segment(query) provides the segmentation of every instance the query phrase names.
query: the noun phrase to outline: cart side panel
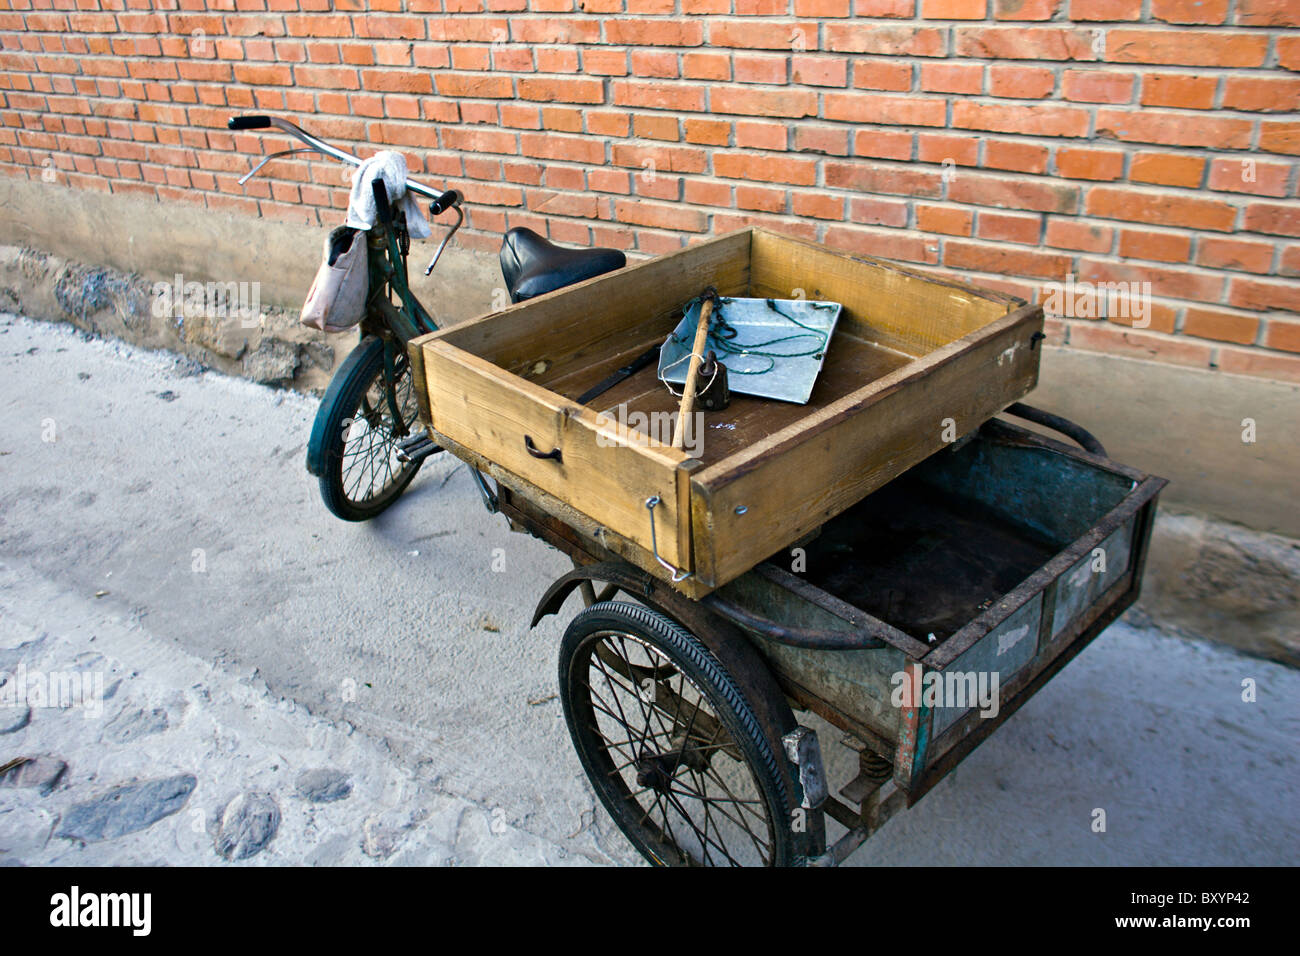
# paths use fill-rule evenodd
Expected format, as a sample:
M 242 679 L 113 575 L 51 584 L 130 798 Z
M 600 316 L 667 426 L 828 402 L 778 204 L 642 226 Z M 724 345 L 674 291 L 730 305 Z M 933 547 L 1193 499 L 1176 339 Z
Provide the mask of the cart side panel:
M 1105 568 L 1097 560 L 1096 552 L 1090 552 L 1047 586 L 1032 604 L 1049 610 L 1037 616 L 1036 642 L 1024 642 L 1036 651 L 1029 663 L 993 661 L 992 669 L 999 677 L 1000 699 L 996 712 L 985 714 L 976 706 L 931 723 L 926 750 L 916 762 L 909 789 L 911 802 L 915 802 L 1011 715 L 1136 600 L 1160 480 L 1152 479 L 1158 487 L 1134 493 L 1150 494 L 1145 503 L 1108 537 L 1098 550 L 1106 552 Z M 1019 617 L 1018 613 L 941 670 L 927 669 L 927 673 L 946 674 L 989 667 L 987 645 L 1006 629 L 1005 625 Z
M 689 519 L 680 506 L 679 492 L 687 486 L 677 472 L 688 462 L 685 452 L 638 439 L 639 433 L 618 429 L 589 409 L 559 400 L 546 390 L 511 375 L 495 365 L 434 338 L 423 345 L 426 378 L 438 384 L 428 392 L 432 428 L 562 501 L 571 502 L 595 522 L 619 528 L 627 538 L 647 551 L 652 547 L 651 520 L 645 502 L 654 495 L 663 502 L 654 512 L 654 538 L 660 555 L 680 568 L 689 564 Z M 529 451 L 526 438 L 538 454 L 559 456 L 540 458 Z
M 705 584 L 722 585 L 753 567 L 755 555 L 767 555 L 806 534 L 1023 396 L 1036 385 L 1039 365 L 1034 336 L 1042 330 L 1042 309 L 1027 307 L 868 386 L 813 415 L 798 428 L 774 435 L 727 461 L 706 468 L 691 478 L 696 518 L 695 549 L 699 568 L 712 571 Z M 871 405 L 871 414 L 859 414 L 864 405 Z
M 1024 305 L 1024 301 L 996 291 L 978 290 L 876 258 L 841 254 L 804 240 L 756 229 L 752 235 L 750 295 L 754 297 L 797 298 L 840 302 L 844 307 L 841 326 L 859 336 L 914 357 L 921 357 L 989 324 L 999 317 Z

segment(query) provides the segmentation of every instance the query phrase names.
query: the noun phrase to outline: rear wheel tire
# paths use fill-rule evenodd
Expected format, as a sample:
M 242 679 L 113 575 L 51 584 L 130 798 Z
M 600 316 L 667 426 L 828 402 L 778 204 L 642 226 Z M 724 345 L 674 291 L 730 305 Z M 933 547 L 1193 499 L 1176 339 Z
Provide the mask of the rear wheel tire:
M 798 853 L 792 828 L 792 806 L 779 760 L 741 686 L 703 642 L 664 615 L 640 605 L 607 600 L 590 606 L 575 617 L 564 634 L 559 658 L 559 683 L 564 713 L 577 754 L 600 800 L 635 848 L 655 865 L 792 865 Z
M 397 460 L 398 445 L 418 426 L 418 406 L 412 372 L 405 352 L 399 349 L 394 358 L 394 384 L 398 417 L 394 415 L 387 396 L 384 341 L 376 337 L 367 337 L 352 351 L 331 382 L 322 403 L 315 428 L 323 430 L 324 442 L 319 483 L 324 504 L 334 515 L 347 521 L 369 520 L 388 508 L 402 493 L 420 468 L 420 462 L 401 462 Z

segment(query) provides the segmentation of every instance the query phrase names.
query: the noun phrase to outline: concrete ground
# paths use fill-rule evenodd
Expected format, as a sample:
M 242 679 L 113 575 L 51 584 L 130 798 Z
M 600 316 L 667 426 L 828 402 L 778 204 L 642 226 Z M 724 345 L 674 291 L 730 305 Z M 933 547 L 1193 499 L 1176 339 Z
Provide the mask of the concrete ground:
M 302 463 L 315 400 L 202 371 L 181 359 L 84 337 L 67 327 L 0 317 L 0 671 L 99 672 L 115 690 L 97 719 L 71 709 L 34 707 L 27 722 L 0 707 L 0 766 L 15 757 L 45 757 L 20 770 L 34 786 L 0 788 L 0 861 L 30 863 L 219 862 L 265 843 L 249 862 L 634 862 L 638 859 L 599 809 L 570 745 L 555 694 L 555 658 L 562 621 L 526 628 L 536 596 L 567 567 L 562 557 L 483 512 L 465 469 L 448 456 L 431 459 L 401 501 L 373 523 L 344 525 L 326 512 Z M 1293 864 L 1300 860 L 1296 742 L 1300 732 L 1300 674 L 1287 668 L 1123 621 L 1112 627 L 920 804 L 890 823 L 849 861 L 854 864 Z M 103 796 L 140 781 L 162 783 L 125 792 L 143 825 L 131 832 L 95 813 Z M 843 782 L 849 754 L 829 732 L 822 737 L 834 782 Z M 1106 812 L 1106 832 L 1092 830 L 1098 808 Z M 1243 701 L 1243 681 L 1254 682 L 1255 701 Z

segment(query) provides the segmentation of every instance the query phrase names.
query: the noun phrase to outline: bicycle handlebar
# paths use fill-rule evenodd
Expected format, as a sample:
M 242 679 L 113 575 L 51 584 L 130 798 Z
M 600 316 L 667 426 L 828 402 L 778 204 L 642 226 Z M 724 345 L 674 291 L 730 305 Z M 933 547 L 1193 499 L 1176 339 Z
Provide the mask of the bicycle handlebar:
M 361 165 L 362 160 L 308 133 L 292 122 L 273 116 L 257 114 L 231 117 L 228 121 L 228 130 L 239 131 L 272 127 L 293 136 L 311 149 L 331 158 L 355 166 Z M 408 179 L 406 186 L 408 190 L 431 200 L 431 210 L 435 216 L 460 204 L 463 199 L 462 193 L 454 189 L 440 192 Z M 262 161 L 252 172 L 254 173 L 271 158 L 278 154 L 273 154 Z

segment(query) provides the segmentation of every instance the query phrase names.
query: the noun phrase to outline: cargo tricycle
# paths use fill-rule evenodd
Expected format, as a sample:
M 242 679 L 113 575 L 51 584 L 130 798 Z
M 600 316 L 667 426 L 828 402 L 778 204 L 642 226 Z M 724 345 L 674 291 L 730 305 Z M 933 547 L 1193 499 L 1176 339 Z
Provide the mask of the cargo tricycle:
M 600 801 L 636 849 L 652 863 L 667 865 L 833 865 L 843 860 L 897 812 L 921 799 L 1137 598 L 1162 480 L 1114 462 L 1088 431 L 1020 401 L 1037 383 L 1043 311 L 1016 298 L 760 229 L 746 229 L 630 266 L 618 251 L 568 249 L 518 228 L 505 235 L 501 263 L 512 306 L 441 330 L 409 291 L 402 214 L 380 201 L 382 215 L 369 235 L 372 285 L 359 348 L 341 367 L 322 402 L 308 457 L 332 511 L 358 521 L 390 506 L 427 456 L 445 451 L 467 463 L 487 509 L 566 554 L 575 565 L 539 598 L 531 624 L 562 611 L 576 591 L 583 606 L 565 628 L 559 652 L 558 691 L 574 748 Z M 740 392 L 695 414 L 690 448 L 649 426 L 681 409 L 655 358 L 707 289 L 717 302 L 815 300 L 839 305 L 835 332 L 815 347 L 818 370 L 807 401 L 778 401 Z M 827 727 L 858 755 L 852 779 L 828 781 L 820 750 Z M 231 128 L 275 127 L 320 151 L 323 144 L 283 119 L 242 116 Z M 433 197 L 431 212 L 460 211 L 461 196 L 409 186 Z

